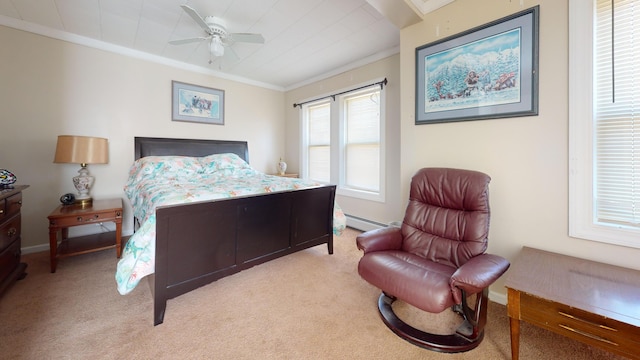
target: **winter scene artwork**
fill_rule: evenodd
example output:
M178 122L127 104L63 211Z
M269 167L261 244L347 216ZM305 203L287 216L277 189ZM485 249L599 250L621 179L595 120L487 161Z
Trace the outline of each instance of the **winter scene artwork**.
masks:
M433 123L521 116L537 115L538 15L539 5L532 8L490 23L421 47L416 49L416 124Z
M425 60L425 112L430 112L520 102L520 28L513 30L435 54L427 56Z

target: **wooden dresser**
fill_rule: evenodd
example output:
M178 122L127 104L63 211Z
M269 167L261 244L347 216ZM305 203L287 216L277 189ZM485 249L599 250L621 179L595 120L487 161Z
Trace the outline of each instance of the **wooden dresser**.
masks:
M512 353L512 359L518 359L520 327L521 320L593 346L601 348L632 359L640 359L640 271L525 247L509 270L506 286L508 290L508 301L507 308L510 321Z
M15 281L26 276L25 270L27 266L25 263L21 263L21 216L20 212L22 203L22 191L28 187L28 185L21 185L11 189L0 189L0 296Z

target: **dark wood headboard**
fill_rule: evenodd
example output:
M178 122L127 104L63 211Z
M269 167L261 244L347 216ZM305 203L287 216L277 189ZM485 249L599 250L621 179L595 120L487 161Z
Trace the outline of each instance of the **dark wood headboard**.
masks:
M213 154L228 153L233 153L239 156L247 162L249 162L248 153L248 143L244 141L210 140L198 139L182 139L160 138L135 137L134 141L135 145L135 160L147 156L164 156L171 155L200 157Z

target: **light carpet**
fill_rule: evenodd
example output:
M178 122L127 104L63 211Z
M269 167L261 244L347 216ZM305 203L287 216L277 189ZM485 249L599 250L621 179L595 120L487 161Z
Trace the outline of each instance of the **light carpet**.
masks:
M28 276L11 287L0 300L0 358L5 359L467 359L510 359L510 344L506 307L492 302L489 306L485 338L479 347L466 353L444 354L419 348L397 337L381 321L375 304L380 292L357 275L357 263L361 255L354 244L358 231L347 229L343 235L335 238L335 253L328 256L326 246L319 246L260 265L215 282L169 301L163 325L153 326L153 301L148 283L144 280L130 295L120 296L116 290L114 276L117 260L112 250L61 259L54 275L49 272L48 252L22 256L28 264ZM521 330L521 359L620 359L613 355L523 323ZM402 310L416 317L410 321L435 329L452 324L457 319L450 310L433 316L409 309Z

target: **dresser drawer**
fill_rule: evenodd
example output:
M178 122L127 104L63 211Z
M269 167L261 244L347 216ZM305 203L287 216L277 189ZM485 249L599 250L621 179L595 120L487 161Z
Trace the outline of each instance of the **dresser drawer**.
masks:
M0 251L4 250L8 246L20 237L21 229L21 216L22 215L18 214L3 222L0 226Z
M4 279L16 269L20 262L20 241L15 241L7 248L0 252L0 279Z
M0 201L0 222L14 214L19 213L22 205L22 193L18 193L1 200Z
M11 215L19 213L21 209L22 203L22 193L18 193L16 194L11 196L5 199L6 203L6 207L7 217L10 217Z
M605 317L527 294L522 292L520 299L521 319L560 334L586 343L604 348L616 353L637 356L636 352L640 347L640 328Z

